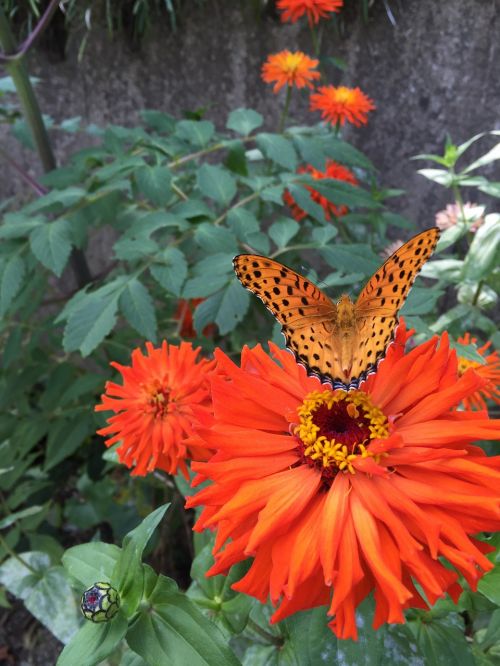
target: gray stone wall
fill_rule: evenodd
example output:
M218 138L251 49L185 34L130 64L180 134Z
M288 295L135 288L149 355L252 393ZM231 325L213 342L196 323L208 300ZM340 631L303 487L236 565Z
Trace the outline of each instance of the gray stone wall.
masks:
M388 0L397 24L391 24L381 0L375 0L368 24L352 12L347 12L341 35L329 24L322 35L326 54L341 56L349 65L344 73L336 69L331 82L360 86L378 105L365 128L347 128L343 135L369 156L379 168L383 185L405 189L406 195L390 203L392 208L425 227L433 223L435 214L452 196L415 173L423 164L408 159L419 152L440 152L447 132L459 143L476 133L500 127L500 1L489 0ZM81 35L71 36L66 60L52 63L43 49L30 56L30 72L42 79L38 89L42 109L58 121L81 114L85 122L101 125L110 122L128 125L136 123L139 109L156 108L180 115L183 110L208 107L207 116L223 129L229 110L241 106L251 106L264 114L269 129L275 129L284 100L260 80L260 67L268 54L286 48L301 49L312 54L307 23L285 25L268 17L259 21L236 2L208 0L199 7L194 3L175 34L167 24L157 27L137 52L121 39L110 40L105 33L94 27L81 62L76 59ZM52 133L59 162L63 162L72 151L90 141L87 136ZM307 94L295 96L291 106L294 119L303 123L320 117L307 111ZM32 156L21 150L3 134L2 142L35 176L39 169ZM4 169L0 194L25 193L26 187Z

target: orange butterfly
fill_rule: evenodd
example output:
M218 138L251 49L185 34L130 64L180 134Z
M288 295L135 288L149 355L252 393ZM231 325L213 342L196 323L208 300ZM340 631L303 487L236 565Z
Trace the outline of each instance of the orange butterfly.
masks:
M259 297L281 325L288 349L295 355L297 361L305 366L308 374L318 376L322 382L330 382L333 387L348 390L359 387L369 374L375 372L379 361L383 359L394 337L398 321L398 313L405 301L416 276L435 249L440 233L436 226L415 236L395 252L375 273L367 283L355 303L345 293L336 304L310 281L279 262L258 255L242 254L235 257L233 263L237 277L245 287Z

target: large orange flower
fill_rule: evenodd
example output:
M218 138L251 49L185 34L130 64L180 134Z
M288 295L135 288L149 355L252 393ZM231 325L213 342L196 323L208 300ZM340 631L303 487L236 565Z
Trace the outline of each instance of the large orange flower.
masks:
M321 171L309 165L297 169L298 173L306 173L319 180L326 178L330 178L340 180L354 185L358 185L358 181L352 172L347 168L332 160L327 160L325 171ZM331 220L332 214L335 218L346 214L349 211L346 205L337 206L311 187L306 186L310 193L311 199L323 207L326 220ZM293 217L299 222L308 215L296 202L288 190L285 190L283 194L283 200L290 207Z
M205 423L211 412L208 377L214 366L214 362L205 359L197 360L200 349L193 349L190 343L182 342L178 347L163 341L161 348L155 348L150 342L146 343L146 356L139 348L132 351L132 366L124 366L114 361L110 364L122 374L123 385L112 382L106 382L106 393L102 395L102 403L95 407L95 411L111 411L116 414L108 419L109 425L99 430L98 434L109 437L105 443L108 447L120 441L121 445L117 450L120 461L129 467L135 467L131 474L142 475L158 468L174 475L179 467L187 477L186 458L204 460L210 455L205 447L196 446L190 438L193 433L193 426L199 421Z
M477 348L477 352L484 358L484 364L459 356L458 363L459 374L461 375L470 368L486 380L486 384L478 389L477 391L464 399L463 403L466 409L472 409L487 410L486 399L489 399L500 405L500 357L498 351L494 351L488 354L487 351L492 343L490 341ZM477 345L477 338L471 336L467 331L464 335L458 338L458 342L465 345L473 344Z
M472 535L500 529L500 457L489 457L472 441L500 437L500 427L483 413L458 411L455 406L485 383L471 369L458 378L456 355L449 348L447 335L431 340L404 354L405 328L401 324L395 341L375 375L370 376L359 391L334 391L306 374L289 353L270 344L276 363L259 347L242 351L241 369L219 350L217 356L219 372L213 376L214 423L198 432L215 453L208 463L194 463L198 482L209 478L213 483L188 500L187 506L205 505L194 529L216 528L215 562L208 575L226 573L234 563L253 557L249 572L232 587L265 602L269 598L279 606L272 617L274 623L298 611L328 603L332 629L339 638L356 638L355 608L373 589L376 603L374 626L404 621L403 610L410 607L426 608L447 592L456 600L461 591L460 574L474 590L480 577L494 566L484 555L493 548Z
M262 78L265 83L275 83L273 90L276 93L282 87L286 85L299 88L306 87L313 88L312 81L320 78L320 73L314 69L320 64L317 59L311 58L300 51L292 52L287 49L278 53L269 55L266 62L262 65Z
M327 86L320 86L317 91L310 96L310 109L313 111L317 110L321 112L322 118L335 125L344 125L346 121L358 126L367 123L367 114L375 108L374 102L357 87L352 89L344 86L336 87L332 85Z
M329 18L331 13L339 12L343 4L343 0L277 0L277 8L282 11L281 20L285 22L289 21L293 23L297 21L306 13L310 24L318 23L321 18Z

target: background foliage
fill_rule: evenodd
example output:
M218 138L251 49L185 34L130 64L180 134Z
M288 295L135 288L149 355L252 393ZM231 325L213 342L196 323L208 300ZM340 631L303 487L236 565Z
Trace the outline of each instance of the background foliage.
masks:
M385 188L375 166L336 132L321 125L287 127L283 133L262 131L263 117L251 109L235 109L218 128L202 117L175 118L160 110L143 110L141 126L84 126L79 118L44 121L55 130L88 134L89 146L33 184L36 195L24 205L5 200L0 235L0 322L1 348L0 391L0 499L5 513L0 523L0 581L5 588L0 602L8 607L7 592L22 600L29 611L65 644L82 624L77 605L81 591L104 575L120 590L124 602L118 619L105 626L84 625L62 654L60 664L84 663L82 654L112 664L168 663L173 636L199 636L188 652L182 639L171 653L193 663L302 664L341 659L346 663L380 663L389 652L397 663L498 664L500 651L500 582L497 567L482 580L479 593L465 592L456 606L443 600L431 612L409 612L407 625L376 632L367 629L358 643L337 641L325 625L323 608L297 615L269 629L269 609L230 590L231 577L204 579L210 563L210 535L189 539L190 518L181 508L189 486L181 479L172 480L159 473L146 480L132 479L93 433L105 422L92 412L109 374L109 360L128 363L131 349L146 340L178 342L186 319L178 307L203 298L194 311L195 341L209 354L215 344L237 359L243 344L282 339L269 314L240 285L232 272L232 257L242 250L272 256L300 270L333 296L348 291L353 296L382 261L380 254L392 237L407 238L417 231L409 220L390 211L391 199L400 193ZM459 146L448 142L442 155L419 156L433 166L419 171L460 202L478 189L488 197L489 207L461 217L441 238L436 259L427 265L402 312L420 340L447 329L455 340L467 329L500 347L500 339L494 319L499 283L500 215L495 211L500 185L483 176L482 168L500 158L498 132L489 132ZM109 257L89 285L79 289L68 264L75 248L83 252L104 234L109 239ZM0 80L1 116L28 151L33 149L33 140L18 110L11 78ZM316 181L295 171L303 163L322 169L329 158L352 168L361 184L357 187L335 180ZM335 204L348 206L350 212L335 224L325 220L323 209L311 199L304 185L311 185ZM308 215L299 225L282 202L286 188ZM485 146L482 158L468 163L466 152L473 141ZM474 347L458 346L460 355L481 361ZM167 508L151 509L172 502L158 533L154 531ZM369 601L361 610L367 628L371 611ZM485 221L474 234L470 228L480 216ZM150 564L140 561L144 550Z

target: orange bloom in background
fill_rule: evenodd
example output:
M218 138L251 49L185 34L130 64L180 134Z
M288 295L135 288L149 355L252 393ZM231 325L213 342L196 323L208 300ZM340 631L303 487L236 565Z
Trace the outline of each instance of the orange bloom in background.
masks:
M347 168L332 160L327 160L325 171L321 171L309 165L298 169L296 173L306 173L319 180L327 178L340 180L355 185L359 184L353 173ZM311 199L323 207L326 220L331 220L332 214L335 218L346 214L348 210L347 206L343 205L337 206L313 188L309 186L305 186L310 193ZM290 207L293 217L298 221L302 221L308 214L298 205L289 191L285 190L283 194L283 201Z
M498 350L487 354L487 351L492 343L489 341L480 347L477 347L477 351L483 358L485 362L484 364L459 356L458 361L458 370L460 375L464 374L470 367L481 377L486 380L486 384L480 388L474 393L463 400L463 404L466 409L471 410L477 409L482 410L487 410L486 399L489 399L500 405L500 358ZM464 335L458 338L458 342L465 345L473 344L477 346L477 338L471 336L467 331Z
M101 404L95 407L95 411L111 411L116 414L107 420L109 425L99 430L98 434L109 438L105 443L108 447L118 442L123 442L116 450L120 461L133 470L132 475L143 475L155 469L161 469L174 475L179 467L187 478L186 459L206 460L210 454L204 445L200 447L188 440L193 433L193 426L199 422L206 423L211 414L208 377L214 366L214 362L205 359L197 360L200 349L193 349L191 343L181 342L180 346L170 345L163 341L162 346L155 349L151 342L146 343L146 355L138 348L132 352L132 366L125 366L115 362L110 364L122 374L123 384L107 381Z
M188 299L190 300L180 299L173 316L174 320L179 321L179 334L181 338L195 338L197 335L196 331L194 327L193 318L194 313L198 305L206 299L200 298ZM208 324L203 330L202 333L205 337L209 337L213 335L216 327L212 324Z
M311 94L310 99L310 109L313 111L320 111L323 119L335 125L339 123L342 127L346 121L358 126L367 123L367 115L370 111L375 109L374 102L357 87L352 89L344 86L336 87L332 85L327 86L320 86L315 93Z
M272 91L276 93L285 85L301 88L306 86L312 88L313 86L312 81L320 78L320 73L314 69L320 64L317 59L311 58L299 51L293 52L285 50L278 53L269 55L266 62L262 65L262 78L265 83L275 83Z
M447 593L456 601L461 591L460 574L474 590L480 577L494 566L484 555L494 549L473 536L482 531L500 530L500 456L488 457L473 441L500 437L499 425L482 412L457 411L456 407L486 383L471 369L458 378L456 354L449 349L447 334L434 338L404 354L404 344L408 336L402 322L386 358L359 390L335 391L307 374L289 353L269 343L276 363L259 347L243 349L240 369L220 350L216 351L218 371L211 376L215 418L211 426L200 430L199 435L216 454L206 463L192 463L198 474L195 484L209 478L213 483L186 501L189 507L205 505L194 530L217 529L213 564L208 575L225 574L233 564L251 557L253 562L246 575L231 587L236 590L279 606L270 620L275 623L300 610L328 604L331 628L340 639L357 638L355 609L372 590L376 604L374 628L386 623L404 623L404 608L425 608ZM454 568L443 565L442 558Z
M281 21L285 22L289 21L293 23L297 21L305 14L307 15L309 24L318 23L321 18L329 19L331 13L339 12L343 4L343 0L277 0L277 8L282 12Z

